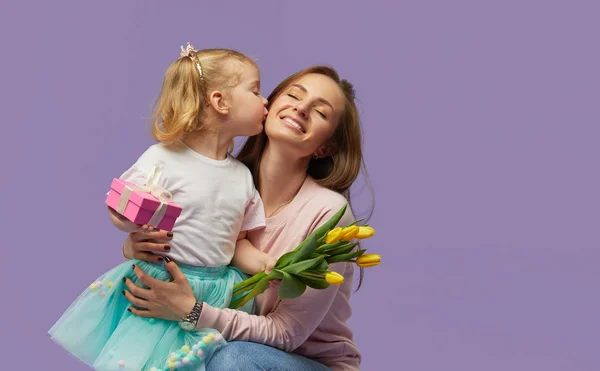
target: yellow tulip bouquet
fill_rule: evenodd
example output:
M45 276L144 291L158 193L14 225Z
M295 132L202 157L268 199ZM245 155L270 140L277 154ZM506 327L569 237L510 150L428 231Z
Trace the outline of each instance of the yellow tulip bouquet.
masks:
M334 228L339 222L348 207L347 203L329 220L313 232L298 246L294 250L283 255L278 259L272 271L268 275L263 271L235 285L233 289L233 297L229 308L235 309L241 307L254 297L265 291L269 286L269 281L278 279L282 280L278 293L280 298L285 299L295 298L303 294L308 286L315 289L326 289L330 284L338 285L344 283L344 277L338 273L329 270L329 264L340 262L352 262L363 268L375 266L380 263L380 255L374 254L364 254L367 249L355 250L358 243L351 241L355 239L365 239L374 235L374 229L367 225L358 226L360 219L345 227Z

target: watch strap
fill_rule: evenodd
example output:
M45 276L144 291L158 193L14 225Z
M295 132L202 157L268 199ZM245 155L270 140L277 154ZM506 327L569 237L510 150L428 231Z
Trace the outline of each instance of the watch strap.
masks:
M193 307L191 312L187 316L183 318L183 321L195 323L193 324L196 325L199 319L202 310L203 304L203 303L196 300L194 307Z

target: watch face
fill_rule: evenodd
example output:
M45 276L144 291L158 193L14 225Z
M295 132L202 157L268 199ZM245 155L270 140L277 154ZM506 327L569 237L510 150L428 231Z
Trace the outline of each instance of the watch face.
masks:
M193 323L192 322L184 321L180 321L179 324L182 329L186 331L192 331L195 327Z

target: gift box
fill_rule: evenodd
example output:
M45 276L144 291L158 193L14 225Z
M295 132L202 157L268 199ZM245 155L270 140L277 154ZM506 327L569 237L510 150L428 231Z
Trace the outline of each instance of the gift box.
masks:
M182 207L170 201L170 193L159 187L142 187L126 181L114 178L111 184L111 188L107 195L106 204L135 224L142 225L146 224L161 230L172 231L175 222L181 213Z

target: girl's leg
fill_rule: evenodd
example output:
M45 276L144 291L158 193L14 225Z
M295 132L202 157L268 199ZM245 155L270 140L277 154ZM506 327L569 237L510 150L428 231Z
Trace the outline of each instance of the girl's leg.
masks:
M265 345L256 343L240 341L234 341L217 350L211 358L206 366L206 371L310 371L330 371L330 369L318 362L302 356L290 353Z

